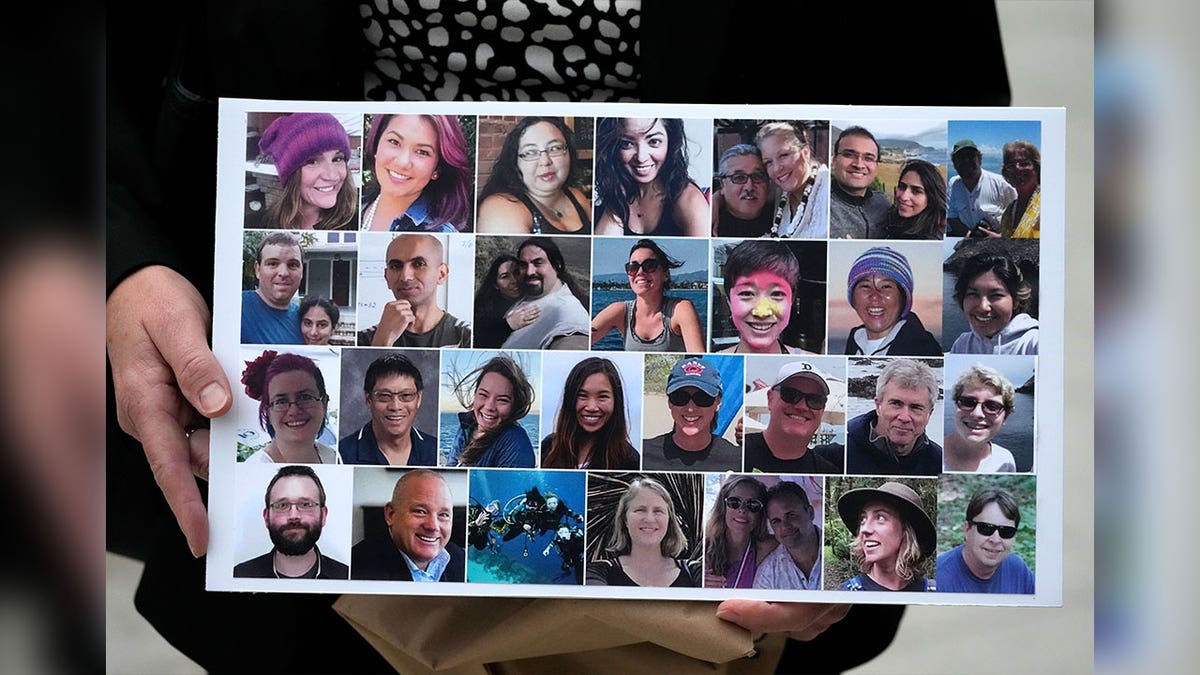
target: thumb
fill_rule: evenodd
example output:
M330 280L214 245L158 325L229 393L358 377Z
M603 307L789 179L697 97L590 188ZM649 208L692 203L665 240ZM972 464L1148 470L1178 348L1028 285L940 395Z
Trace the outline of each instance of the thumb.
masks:
M195 297L189 298L191 306L158 315L159 329L148 331L163 358L172 370L180 390L191 405L206 417L212 418L220 416L230 409L232 402L230 386L223 370L209 346L207 341L208 321L209 314L204 302L193 289L189 289Z

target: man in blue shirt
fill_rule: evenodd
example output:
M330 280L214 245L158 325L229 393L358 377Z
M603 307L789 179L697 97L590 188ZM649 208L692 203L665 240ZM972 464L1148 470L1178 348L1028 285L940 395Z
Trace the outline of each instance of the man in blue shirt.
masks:
M450 541L453 524L453 495L442 473L427 469L417 469L406 473L396 481L391 500L384 505L383 514L390 537L386 538L368 536L351 549L351 579L380 579L425 582L462 582L465 578L465 553L460 545Z
M418 367L405 354L389 353L373 361L368 367L364 377L364 399L372 418L360 429L342 438L339 443L339 452L346 464L366 464L412 466L437 466L437 440L434 434L421 432L414 425L423 400L423 377Z
M1011 553L1020 520L1019 506L1013 495L1003 488L987 487L975 492L967 507L963 544L940 555L937 560L937 592L1032 594L1035 590L1034 575L1020 556Z
M272 232L258 246L254 270L257 281L256 289L242 291L241 342L245 344L305 344L300 329L299 307L293 300L303 277L302 251L299 240L289 232Z

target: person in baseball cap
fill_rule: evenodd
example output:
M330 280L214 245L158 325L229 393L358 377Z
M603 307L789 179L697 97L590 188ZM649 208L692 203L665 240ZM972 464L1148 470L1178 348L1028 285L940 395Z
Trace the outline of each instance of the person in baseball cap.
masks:
M315 229L347 229L357 214L357 191L349 175L350 144L346 128L330 113L294 113L274 119L263 133L259 142L259 151L273 160L282 189L279 195L268 207L262 225L267 228L296 230Z
M982 168L983 158L982 151L972 139L959 139L952 147L951 160L956 174L950 178L947 193L947 236L985 237L999 237L1001 215L1006 207L1016 199L1016 190L1001 175Z
M672 367L668 376L666 388L668 409L672 422L672 431L643 441L643 469L650 470L695 471L742 471L742 455L741 448L714 434L723 393L723 384L717 362L711 357L707 358L688 356L678 360Z
M767 401L770 414L766 429L761 432L746 435L746 470L773 473L828 474L842 474L844 447L837 443L810 447L813 437L820 428L830 391L825 375L808 361L788 361L781 366L767 393Z
M940 356L944 353L936 338L927 330L912 309L915 282L912 269L904 254L889 247L872 247L863 252L852 264L847 279L847 300L863 323L850 331L845 350L846 355L869 355Z
M842 583L838 590L901 591L933 591L934 584L921 574L920 564L936 551L936 529L917 492L911 486L895 481L887 481L876 487L850 489L837 500L837 510L842 521L855 538L851 546L851 557L858 565L861 573Z

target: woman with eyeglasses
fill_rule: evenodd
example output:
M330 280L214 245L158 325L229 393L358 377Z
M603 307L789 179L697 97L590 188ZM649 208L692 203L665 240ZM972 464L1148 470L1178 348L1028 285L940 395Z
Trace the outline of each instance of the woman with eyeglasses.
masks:
M568 374L553 433L546 436L541 442L542 468L585 469L597 470L612 469L635 470L639 468L640 458L630 441L626 414L625 391L619 371L610 360L597 357L588 357L576 364Z
M1017 199L1008 205L1003 212L1001 219L1001 236L1015 238L1040 238L1040 152L1036 146L1025 140L1015 140L1003 145L1003 162L1001 174L1006 181L1017 190Z
M828 167L813 159L811 149L803 133L787 122L772 122L762 126L755 135L755 142L761 153L764 167L772 183L780 189L780 200L775 210L769 236L783 238L824 239L828 234L829 178Z
M650 470L695 471L742 471L742 455L741 448L714 434L721 403L723 387L719 371L711 360L697 357L685 357L676 362L669 373L666 388L668 407L672 422L671 431L643 441L643 468Z
M705 565L704 586L710 588L751 588L756 574L758 561L763 560L779 543L767 532L765 510L768 490L759 480L751 476L742 475L729 478L722 483L705 529Z
M508 356L502 355L492 358L457 381L454 386L455 395L466 411L459 414L459 428L448 456L447 466L472 467L498 467L531 468L536 465L531 441L526 431L517 423L529 413L535 392L527 377L518 364Z
M386 115L369 116L368 123L370 128L365 149L365 165L371 167L370 181L364 187L360 230L404 232L457 232L470 230L472 184L474 165L464 133L458 119L449 115Z
M673 259L655 242L649 239L640 239L631 249L625 268L635 299L612 303L599 312L592 322L591 341L593 345L615 329L623 336L625 351L676 352L704 352L704 346L699 317L694 305L689 300L666 295L671 283L670 270L681 266L682 262Z
M947 197L945 181L937 167L926 161L917 159L906 162L900 169L898 182L894 189L893 204L884 223L883 238L915 240L942 240L945 232Z
M1014 409L1015 391L1010 381L1001 373L991 368L977 364L964 371L953 386L951 399L954 404L954 431L944 438L943 469L948 472L1003 473L1017 471L1013 454L992 440L1000 431Z
M609 558L588 562L586 585L593 586L688 587L700 587L702 583L700 562L677 557L687 549L687 540L676 513L676 507L670 494L662 483L649 477L638 477L631 482L619 500L605 548Z
M265 446L248 457L247 462L296 464L305 463L342 463L342 458L336 449L318 442L317 437L325 427L329 398L322 373L316 363L308 357L289 353L280 354L273 350L266 350L256 359L246 362L241 381L248 396L259 402L259 422L272 439Z
M580 177L576 167L577 155L572 130L559 117L525 117L507 134L488 181L481 193L477 231L489 233L522 234L591 234L591 202L578 185Z
M1039 322L1027 313L1032 303L1033 290L1018 265L1006 256L992 253L979 253L969 258L963 263L955 283L954 297L971 329L959 335L951 346L950 353L1028 355L1038 354Z
M598 201L595 234L637 236L708 236L711 230L711 219L708 199L688 175L687 142L683 120L676 118L600 118L597 123L597 147L596 174Z

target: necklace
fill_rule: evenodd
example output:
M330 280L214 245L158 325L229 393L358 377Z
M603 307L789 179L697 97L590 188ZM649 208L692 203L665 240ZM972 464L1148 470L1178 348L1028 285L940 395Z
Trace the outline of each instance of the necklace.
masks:
M782 194L775 213L772 227L769 234L774 238L789 238L794 234L802 219L808 203L810 195L815 185L816 174L810 168L810 174L805 182L803 191L795 212L790 219L785 230L781 230L781 223L788 209L789 203L788 193Z
M554 207L552 204L557 204L561 199L561 191L558 196L549 204L545 203L530 194L530 198L540 207L539 210L543 208L548 210L553 213L556 220L561 220L564 216L564 212Z
M317 552L316 571L315 575L312 577L307 577L307 572L297 577L290 577L286 575L282 575L276 567L274 554L272 557L272 567L276 578L320 578L321 570L321 557L318 549L314 546L313 550Z

